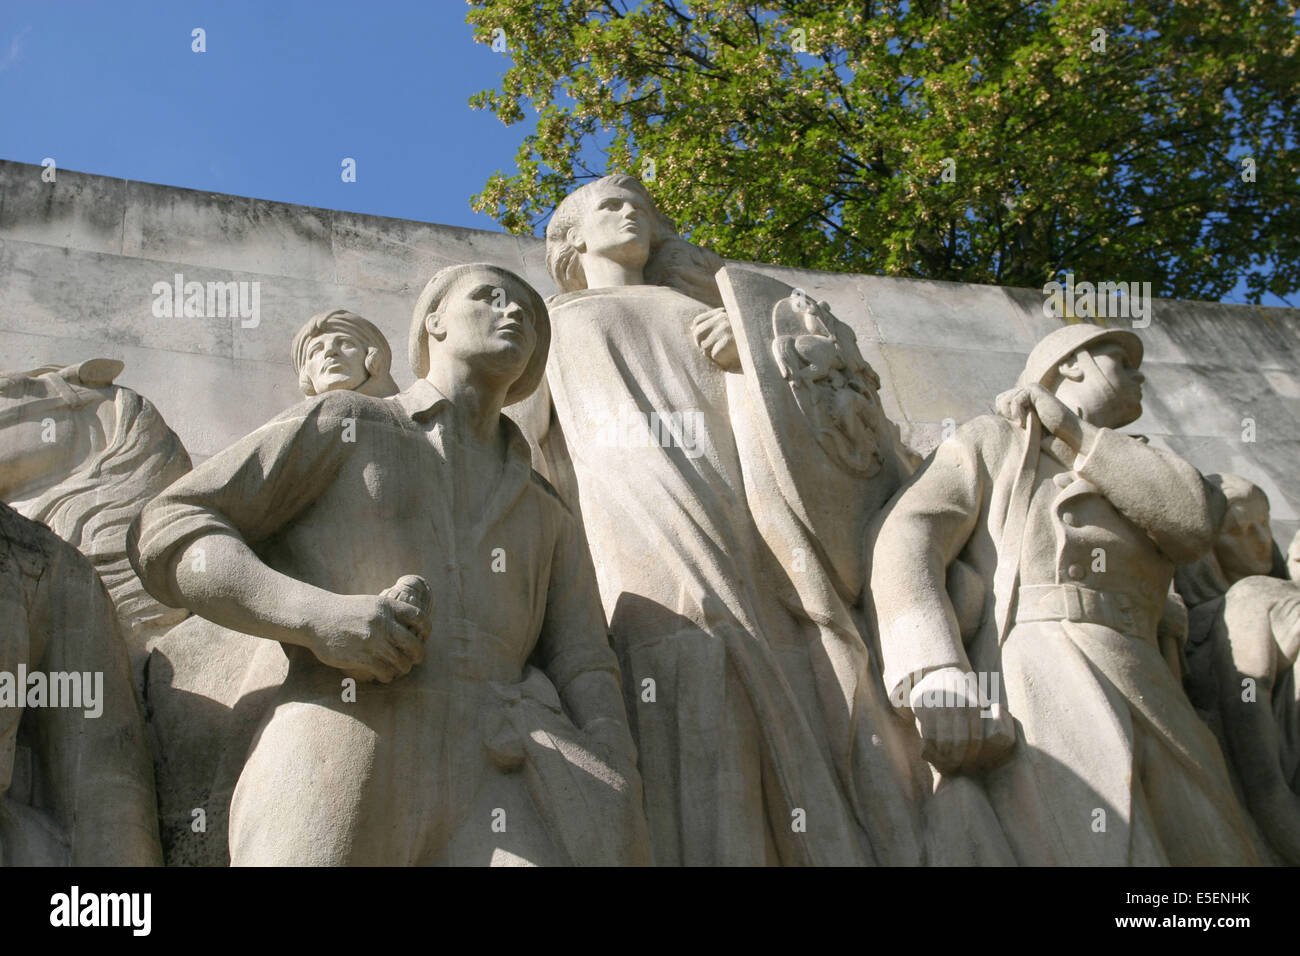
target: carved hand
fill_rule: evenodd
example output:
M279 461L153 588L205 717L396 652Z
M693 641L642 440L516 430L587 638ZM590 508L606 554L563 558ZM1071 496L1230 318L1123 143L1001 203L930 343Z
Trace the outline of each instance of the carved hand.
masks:
M716 308L700 314L692 322L692 330L697 344L701 349L713 362L726 371L741 372L741 365L729 318L725 308Z
M970 686L966 674L954 667L945 667L926 674L911 691L910 703L923 743L922 756L944 774L969 773L997 766L1008 758L1016 742L1014 723L997 702L990 705L992 716L982 717L978 694ZM925 704L927 693L932 697L931 703Z
M999 413L1018 424L1023 425L1030 410L1036 413L1045 430L1060 439L1076 453L1080 450L1084 441L1084 422L1043 385L1035 383L1023 388L1013 389L998 396L996 406Z
M407 673L424 658L424 644L431 631L431 619L428 608L417 607L406 598L393 596L398 584L381 595L339 595L322 610L319 624L313 626L309 646L321 661L360 681L377 681L387 683Z

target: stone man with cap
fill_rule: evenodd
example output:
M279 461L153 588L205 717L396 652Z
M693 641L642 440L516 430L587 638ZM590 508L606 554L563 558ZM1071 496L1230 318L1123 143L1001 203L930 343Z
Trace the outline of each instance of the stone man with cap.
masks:
M547 309L537 293L514 273L486 264L445 268L429 282L416 305L409 338L414 385L388 400L336 388L287 411L176 482L143 510L135 558L147 587L162 600L283 646L289 673L260 728L232 798L229 841L234 865L621 864L649 859L639 777L590 557L575 518L531 467L527 442L500 409L529 395L542 378L550 337Z
M1214 736L1199 720L1158 648L1157 633L1176 563L1193 560L1211 548L1224 506L1222 497L1188 462L1116 430L1141 416L1141 341L1131 332L1075 323L1052 332L1032 352L1016 387L998 398L998 414L975 418L942 443L886 508L874 538L872 584L886 687L896 705L915 716L926 759L945 777L978 782L993 812L981 820L1002 830L1015 859L1024 864L1250 864L1258 859ZM983 617L964 641L947 585L958 558L984 581ZM971 675L999 680L1003 707L988 706Z
M391 375L391 349L383 333L370 321L347 310L335 309L315 314L300 328L293 341L292 352L300 389L308 398L338 388L386 398L397 393L398 389Z

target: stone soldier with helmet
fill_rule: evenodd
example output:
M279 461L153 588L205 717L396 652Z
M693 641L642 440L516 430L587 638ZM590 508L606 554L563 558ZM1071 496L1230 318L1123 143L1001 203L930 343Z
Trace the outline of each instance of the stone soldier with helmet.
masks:
M1225 502L1187 461L1116 430L1141 416L1142 341L1130 331L1074 323L1054 331L1034 348L1015 388L998 397L996 414L977 417L942 443L887 507L874 533L871 581L887 692L915 715L925 757L942 777L977 780L992 810L982 825L1000 827L1015 859L1025 864L1249 864L1258 859L1214 736L1198 719L1158 646L1157 633L1175 565L1195 559L1211 547ZM947 590L948 570L958 560L974 569L986 589L982 619L965 640ZM971 672L1000 674L1007 709L990 711L968 697Z

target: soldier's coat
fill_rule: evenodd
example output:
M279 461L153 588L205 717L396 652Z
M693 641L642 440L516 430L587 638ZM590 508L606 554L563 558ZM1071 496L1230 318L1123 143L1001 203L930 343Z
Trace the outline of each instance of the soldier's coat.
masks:
M1006 640L1000 647L993 583L1014 483L1025 449L1026 431L998 415L971 420L943 443L887 507L877 527L871 580L887 690L917 675L945 666L1001 673L1006 707L1017 722L1017 746L1007 765L981 775L980 782L1017 860L1029 864L1253 864L1257 859L1216 742L1195 713L1157 647L1156 631L1176 563L1192 560L1211 547L1223 503L1190 464L1135 438L1101 428L1093 447L1078 460L1050 435L1043 440L1019 552L1020 577ZM985 613L978 631L964 647L945 587L946 570L957 557L973 567L986 584Z

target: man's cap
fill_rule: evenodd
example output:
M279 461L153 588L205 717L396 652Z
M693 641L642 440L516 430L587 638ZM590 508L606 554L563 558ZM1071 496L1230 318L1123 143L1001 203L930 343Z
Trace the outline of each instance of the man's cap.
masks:
M1059 365L1080 349L1101 342L1114 342L1124 349L1133 368L1140 366L1144 351L1141 339L1128 329L1109 329L1089 323L1076 323L1059 328L1042 339L1032 350L1017 383L1017 387L1025 387L1034 383L1046 385Z
M450 266L441 270L427 283L414 308L408 339L408 357L412 371L419 378L425 378L429 369L429 336L424 330L424 321L430 312L435 311L445 297L460 280L476 273L489 272L511 279L524 291L525 300L521 304L533 314L536 343L528 363L518 379L509 387L504 404L509 405L525 399L536 390L544 374L551 336L549 314L544 300L526 280L506 268L488 263L475 263Z

